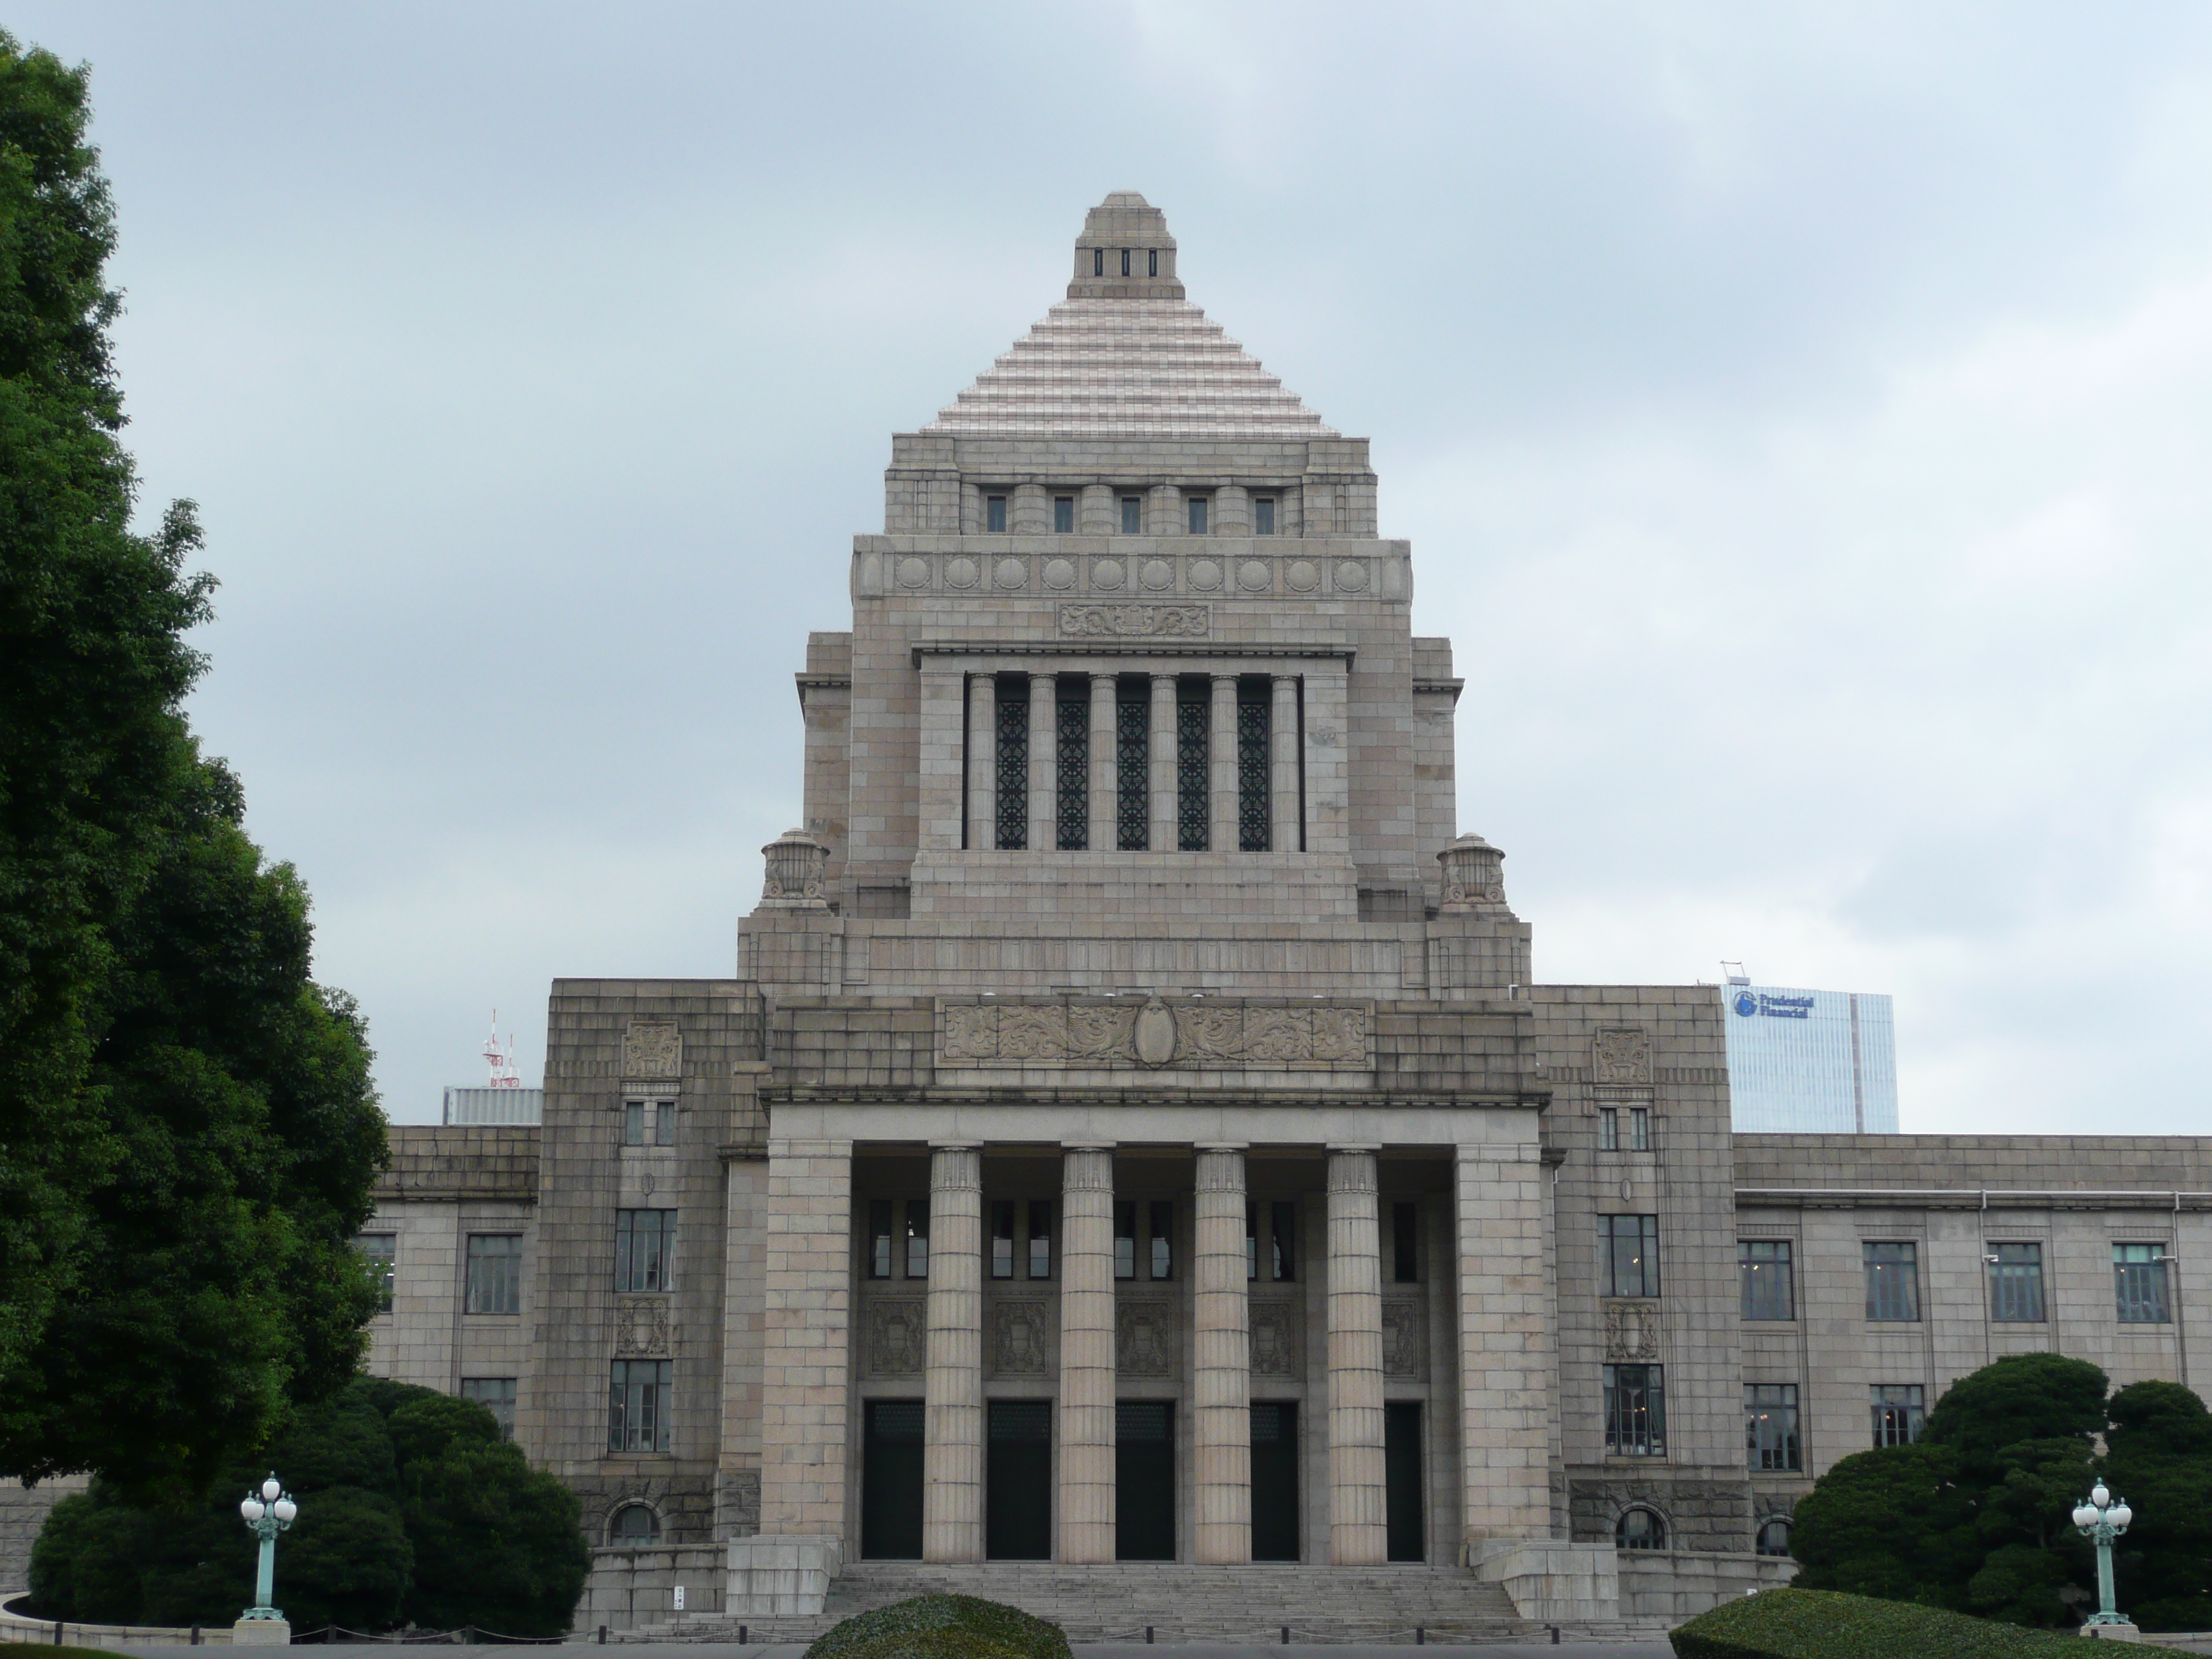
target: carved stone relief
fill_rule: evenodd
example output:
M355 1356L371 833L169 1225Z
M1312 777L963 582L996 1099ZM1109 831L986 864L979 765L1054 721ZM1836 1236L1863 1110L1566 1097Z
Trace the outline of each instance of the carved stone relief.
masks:
M1425 1381L1428 1374L1427 1314L1425 1301L1418 1295L1385 1295L1381 1310L1384 1376L1403 1381Z
M1116 1370L1127 1376L1166 1377L1176 1374L1178 1317L1175 1303L1152 1299L1119 1299L1116 1307Z
M1000 1376L1043 1376L1049 1373L1049 1309L1047 1301L1038 1297L1007 1298L998 1300L991 1309L988 1352L990 1374Z
M623 1076L634 1079L674 1078L681 1075L681 1039L679 1029L672 1021L632 1020L627 1027L623 1039Z
M1062 636L1081 638L1159 637L1189 638L1205 637L1210 634L1209 608L1201 605L1067 604L1059 607L1059 629Z
M667 1296L660 1295L618 1296L617 1299L615 1355L619 1358L667 1358L671 1354L672 1331Z
M1250 1370L1253 1376L1295 1380L1302 1375L1303 1360L1301 1334L1304 1324L1303 1307L1296 1297L1255 1297L1249 1300Z
M939 1042L939 1062L947 1066L1113 1068L1173 1065L1188 1068L1368 1069L1372 1066L1370 1013L1364 1005L1300 1005L1291 1006L1200 1000L1170 1004L1155 996L1144 1004L996 1001L942 1004Z
M1651 1080L1650 1042L1649 1032L1640 1027L1601 1029L1593 1037L1593 1082L1601 1085L1649 1085Z
M862 1374L876 1377L919 1376L925 1370L927 1301L922 1296L900 1295L872 1297L866 1303L866 1324L860 1358Z
M1661 1358L1661 1306L1657 1302L1614 1300L1605 1303L1605 1355L1607 1361L1654 1361Z

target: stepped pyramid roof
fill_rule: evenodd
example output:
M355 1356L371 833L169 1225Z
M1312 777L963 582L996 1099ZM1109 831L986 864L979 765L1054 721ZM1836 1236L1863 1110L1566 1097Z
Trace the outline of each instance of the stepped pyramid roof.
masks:
M1067 295L922 431L947 435L1075 438L1200 438L1304 440L1340 436L1184 295L1175 273L1176 248L1161 213L1134 192L1115 192L1090 213L1076 246L1076 270Z

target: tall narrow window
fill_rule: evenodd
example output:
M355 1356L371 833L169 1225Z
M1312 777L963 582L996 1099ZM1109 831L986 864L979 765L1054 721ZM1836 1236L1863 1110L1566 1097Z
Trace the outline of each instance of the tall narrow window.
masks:
M471 1234L466 1238L466 1313L508 1316L520 1312L521 1239L519 1236Z
M1646 1152L1650 1150L1650 1109L1644 1107L1630 1107L1627 1110L1627 1122L1626 1149L1634 1152Z
M1619 1455L1663 1456L1666 1451L1662 1367L1650 1364L1607 1364L1601 1367L1606 1450Z
M1000 495L994 495L986 499L986 529L991 532L1003 532L1007 529L1006 497Z
M1207 535L1208 532L1210 497L1194 495L1188 498L1187 511L1188 533L1195 536Z
M1270 754L1272 685L1266 678L1240 679L1237 685L1237 749L1239 803L1239 849L1248 853L1270 850L1271 760Z
M1062 678L1055 683L1057 849L1083 851L1088 844L1091 684L1088 676Z
M1393 1262L1393 1281L1398 1283L1419 1282L1418 1206L1411 1202L1396 1202L1392 1205Z
M513 1436L518 1380L512 1377L476 1377L462 1379L460 1389L461 1397L483 1404L492 1413L503 1439L511 1439Z
M647 1103L641 1100L624 1101L623 1112L623 1143L627 1146L640 1146L647 1144Z
M1016 1205L1013 1200L993 1200L990 1206L992 1249L990 1273L993 1279L1011 1279L1014 1277Z
M1156 278L1158 274L1158 251L1155 249L1148 250L1148 276Z
M1125 248L1120 250L1121 274L1124 277L1128 277L1131 274L1131 250Z
M653 1144L663 1146L674 1146L677 1123L677 1111L675 1102L664 1100L653 1103Z
M1028 1249L1028 1277L1033 1280L1048 1280L1052 1275L1052 1245L1054 1225L1054 1205L1050 1200L1030 1200L1029 1207Z
M1257 536L1273 536L1276 532L1276 500L1271 496L1255 496L1251 501L1253 532Z
M1141 532L1142 500L1139 495L1124 495L1119 497L1121 533L1134 536Z
M1248 1202L1245 1243L1247 1274L1248 1280L1257 1280L1260 1263L1258 1221L1259 1206Z
M868 1208L868 1277L878 1279L889 1279L893 1273L893 1200L870 1200Z
M1597 1110L1599 1127L1599 1150L1615 1152L1620 1149L1619 1128L1620 1109L1613 1107L1599 1107Z
M1104 249L1101 247L1093 249L1094 261L1093 276L1103 276L1104 270Z
M1796 1471L1802 1468L1796 1385L1793 1384L1747 1384L1744 1388L1748 1468L1759 1472Z
M617 1452L667 1452L670 1449L670 1413L673 1368L672 1360L613 1360L611 1378L610 1450Z
M1062 534L1072 533L1074 529L1075 502L1072 496L1056 496L1054 504L1054 532Z
M1786 1321L1794 1319L1794 1288L1792 1276L1792 1246L1789 1241L1739 1241L1740 1317L1744 1320Z
M354 1242L378 1288L378 1313L392 1312L396 1262L396 1234L362 1234Z
M1178 680L1176 689L1176 752L1178 851L1207 851L1209 823L1208 783L1209 780L1210 684L1203 679Z
M1174 1206L1171 1200L1156 1200L1150 1203L1148 1222L1149 1277L1157 1282L1173 1279L1173 1224Z
M1874 1448L1878 1449L1911 1444L1920 1437L1924 1424L1924 1395L1923 1384L1875 1384L1869 1386Z
M2045 1322L2043 1276L2040 1243L1996 1243L1990 1248L1991 1261L1988 1262L1991 1317L1995 1322L2038 1323Z
M2167 1273L2169 1259L2165 1245L2148 1243L2117 1243L2112 1246L2116 1285L2118 1317L2120 1322L2170 1323Z
M1656 1216L1607 1215L1600 1217L1602 1294L1612 1297L1655 1297L1660 1294Z
M671 1290L673 1244L678 1213L674 1210L618 1209L616 1240L615 1289L623 1293L663 1292Z
M1149 681L1138 678L1116 681L1115 696L1117 848L1124 851L1146 851L1149 839Z
M1917 1247L1915 1243L1863 1242L1866 1318L1871 1322L1914 1322L1919 1319L1917 1275Z
M1115 1200L1113 1205L1114 1248L1114 1275L1118 1279L1133 1279L1135 1273L1135 1203L1132 1200Z
M1296 1226L1296 1207L1294 1202L1278 1200L1270 1205L1271 1278L1279 1281L1292 1281L1297 1279L1297 1256Z
M1000 850L1020 850L1026 847L1028 820L1029 744L1030 681L1027 675L1000 676L996 689L996 845Z
M913 1279L927 1279L928 1271L929 1249L930 1205L927 1198L906 1200L906 1254L905 1277Z

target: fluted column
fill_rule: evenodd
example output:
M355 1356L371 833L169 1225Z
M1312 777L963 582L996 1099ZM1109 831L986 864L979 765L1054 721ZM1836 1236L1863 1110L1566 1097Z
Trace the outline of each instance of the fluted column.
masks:
M1150 780L1150 851L1174 853L1177 848L1176 681L1172 675L1154 675L1151 681Z
M1217 674L1212 677L1209 733L1209 851L1232 852L1238 850L1239 791L1237 729L1237 681L1234 674Z
M1297 687L1295 678L1281 674L1273 679L1270 733L1271 763L1271 850L1281 852L1301 851Z
M967 848L976 852L996 848L996 678L991 674L976 674L970 678L969 691Z
M1057 677L1040 674L1030 676L1028 847L1032 851L1052 851L1057 849Z
M1242 1564L1251 1559L1249 1331L1244 1249L1246 1216L1243 1146L1222 1145L1197 1148L1193 1307L1193 1429L1196 1561L1204 1564Z
M1060 1348L1058 1559L1063 1563L1098 1564L1115 1560L1115 1301L1112 1251L1113 1151L1110 1145L1088 1144L1065 1147L1060 1223L1061 1290Z
M1091 677L1088 848L1094 852L1114 850L1118 845L1118 735L1115 677L1109 673L1095 673Z
M933 1147L925 1387L923 1559L934 1562L975 1562L982 1559L983 1421L981 1324L982 1272L980 1148L975 1143L948 1143Z
M1332 1147L1328 1164L1328 1353L1331 1559L1338 1565L1380 1565L1387 1559L1387 1523L1382 1352L1380 1261L1375 1147Z

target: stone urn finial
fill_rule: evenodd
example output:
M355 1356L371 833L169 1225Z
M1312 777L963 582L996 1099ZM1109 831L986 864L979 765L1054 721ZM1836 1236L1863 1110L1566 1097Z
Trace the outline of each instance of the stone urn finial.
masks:
M828 908L825 890L825 873L830 848L802 828L793 828L762 849L766 860L766 874L761 902L763 907L817 910Z
M1502 879L1503 853L1478 834L1469 833L1459 837L1437 853L1443 872L1443 912L1451 913L1504 908L1505 896Z

